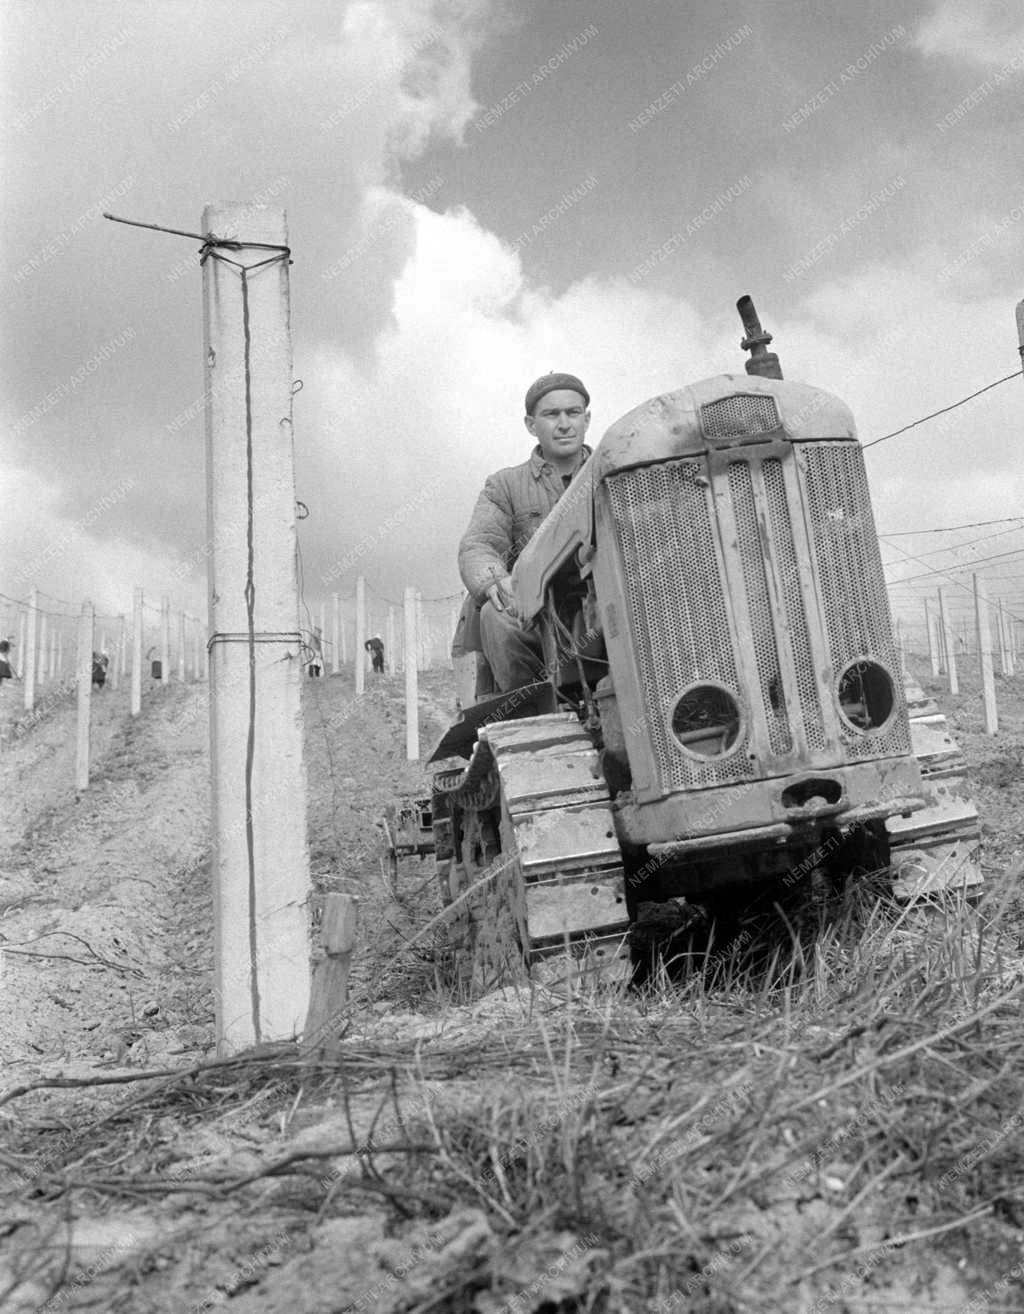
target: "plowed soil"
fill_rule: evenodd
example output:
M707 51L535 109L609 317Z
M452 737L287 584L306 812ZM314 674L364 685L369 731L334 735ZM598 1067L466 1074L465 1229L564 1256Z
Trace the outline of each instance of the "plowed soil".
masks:
M0 1307L15 1310L125 1310L141 1314L226 1308L258 1314L358 1310L516 1310L547 1314L576 1309L747 1309L690 1294L658 1307L611 1295L594 1305L582 1296L605 1251L585 1230L553 1226L495 1245L496 1212L440 1206L396 1187L387 1144L408 1141L397 1101L388 1102L390 1042L422 1039L422 1089L431 1090L433 1042L444 1040L445 1077L463 1071L471 1093L474 1061L522 1011L522 1001L501 996L473 1004L452 998L430 940L415 937L437 906L430 861L403 863L396 898L383 877L378 819L389 798L423 791L426 769L405 761L401 677L367 678L367 693L356 701L351 672L304 686L313 889L351 892L360 898L360 945L353 970L351 1038L362 1042L342 1100L334 1087L296 1079L293 1052L286 1049L191 1083L185 1074L214 1059L206 687L199 683L147 689L139 718L128 715L127 689L99 691L94 698L90 787L74 789L75 707L72 692L46 689L34 714L20 710L21 686L7 686L0 696L2 816L0 820L0 1053L6 1097L0 1107L1 1238ZM999 678L1000 732L984 735L977 678L968 668L956 699L912 662L924 687L936 697L964 748L984 827L986 871L1000 877L1024 867L1024 679ZM953 1270L915 1290L912 1269L882 1297L868 1272L839 1299L789 1308L918 1310L959 1308L1012 1266L1013 1246L986 1271ZM423 749L441 734L453 699L449 672L423 675ZM504 1297L445 1283L486 1251ZM302 1178L266 1172L288 1154L320 1146ZM380 1149L372 1159L338 1151L370 1135ZM1012 1282L991 1308L1017 1309ZM1007 915L1024 923L1019 897L1012 897ZM537 1000L530 1007L558 1013L558 1002ZM818 1225L834 1224L838 1205Z

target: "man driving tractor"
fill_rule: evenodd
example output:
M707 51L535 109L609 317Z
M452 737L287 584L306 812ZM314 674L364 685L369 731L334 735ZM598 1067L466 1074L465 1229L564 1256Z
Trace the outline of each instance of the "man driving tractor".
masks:
M499 692L507 692L545 678L539 636L522 626L515 613L510 574L516 559L592 452L584 441L590 421L589 392L577 376L564 373L550 373L536 380L526 392L524 424L537 443L529 459L517 466L504 468L487 477L459 549L459 571L470 596L462 608L455 650L483 652Z

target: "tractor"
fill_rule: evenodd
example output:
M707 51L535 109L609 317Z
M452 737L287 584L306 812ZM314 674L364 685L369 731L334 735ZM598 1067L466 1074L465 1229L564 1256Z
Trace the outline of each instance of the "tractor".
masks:
M905 897L980 884L978 816L965 788L960 753L936 707L907 681L894 636L863 456L850 408L825 390L785 379L749 296L736 303L744 326L745 374L722 374L646 400L611 426L521 554L512 574L519 615L542 634L547 679L513 692L485 694L476 653L468 659L476 691L463 692L461 714L434 750L432 796L405 810L406 836L393 827L392 856L433 849L461 974L479 990L527 978L576 982L637 974L636 932L641 910L696 905L723 917L750 895L813 872L889 872L895 893Z

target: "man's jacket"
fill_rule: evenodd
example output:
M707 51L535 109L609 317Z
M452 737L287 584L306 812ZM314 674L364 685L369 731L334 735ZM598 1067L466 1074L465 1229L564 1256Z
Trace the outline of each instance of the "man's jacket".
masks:
M488 477L476 503L469 525L460 543L458 562L462 579L478 608L485 600L488 586L509 574L522 550L565 491L561 475L545 460L538 445L529 459L521 464L503 469ZM582 451L583 461L589 458L591 450L584 445Z

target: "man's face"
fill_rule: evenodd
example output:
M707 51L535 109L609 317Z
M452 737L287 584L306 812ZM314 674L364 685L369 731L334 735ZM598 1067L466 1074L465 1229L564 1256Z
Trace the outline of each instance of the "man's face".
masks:
M529 432L536 438L545 458L554 463L569 463L577 457L582 448L591 416L580 394L572 390L555 390L543 396L537 404L533 416L525 416L525 424Z

